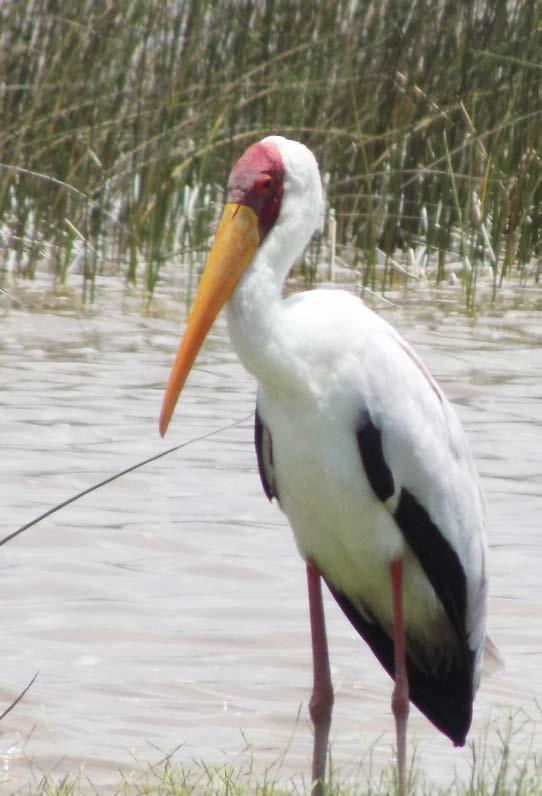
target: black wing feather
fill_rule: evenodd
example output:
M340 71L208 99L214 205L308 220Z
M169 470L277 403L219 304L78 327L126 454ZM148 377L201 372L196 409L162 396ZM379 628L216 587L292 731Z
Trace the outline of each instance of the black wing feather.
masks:
M416 557L442 605L457 636L458 652L452 659L435 667L435 661L429 661L423 669L410 657L407 662L411 700L433 723L457 745L463 745L471 722L473 694L473 669L474 653L469 649L466 621L467 586L465 572L455 551L428 513L411 492L403 487L393 516L407 543ZM381 430L373 423L369 414L364 412L356 434L361 459L369 482L377 498L384 502L394 494L395 487L391 470L384 457ZM394 672L393 641L377 622L366 619L347 598L328 583L331 592L356 629L367 642L384 667L392 677Z
M273 455L271 434L268 429L264 424L258 411L258 406L256 406L255 413L254 436L258 467L261 481L265 493L270 502L274 498L279 499L276 489L273 462Z
M410 699L429 720L457 746L463 746L471 723L472 715L472 664L464 660L452 660L450 664L436 669L422 669L407 655L406 665L409 685ZM394 649L393 640L378 623L367 618L339 591L330 582L326 581L327 585L335 599L356 630L366 642L389 675L394 678Z
M367 412L363 417L356 434L360 454L367 478L377 498L383 502L393 495L395 490L392 473L385 460L383 452L381 431L372 422Z

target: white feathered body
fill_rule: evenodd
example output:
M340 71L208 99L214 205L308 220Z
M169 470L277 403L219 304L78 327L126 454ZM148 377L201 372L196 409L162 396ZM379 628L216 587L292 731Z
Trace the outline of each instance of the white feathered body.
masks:
M458 417L420 361L400 336L358 299L342 291L316 290L291 297L281 303L281 337L289 341L287 354L280 355L275 338L272 365L267 373L261 357L257 368L259 413L273 440L273 462L277 491L303 557L314 562L325 576L363 610L368 609L390 631L392 611L389 565L395 559L404 559L404 610L406 635L446 655L452 640L450 624L416 557L412 555L393 516L401 486L407 487L424 507L458 555L466 575L468 589L467 622L470 649L477 652L476 679L478 683L485 626L486 601L484 509L475 470ZM397 492L384 504L375 496L364 471L356 441L356 428L366 410L383 431L383 451L392 473Z
M290 521L300 553L364 615L373 618L391 635L392 607L389 568L393 559L404 561L404 616L407 647L421 646L436 663L454 654L455 635L445 610L393 517L402 487L407 489L423 507L456 554L466 577L467 599L465 622L468 645L473 654L473 689L479 682L485 630L487 593L484 509L475 469L457 415L417 356L396 331L355 297L341 290L312 290L281 300L281 286L294 258L300 254L318 223L322 207L321 190L313 181L312 163L300 170L298 152L282 139L274 138L287 165L281 215L240 282L227 308L231 340L243 364L258 380L258 412L272 439L273 476L280 505ZM382 451L393 477L395 492L385 503L377 498L365 473L356 439L358 425L366 413L382 432ZM289 160L295 161L295 169L288 169Z

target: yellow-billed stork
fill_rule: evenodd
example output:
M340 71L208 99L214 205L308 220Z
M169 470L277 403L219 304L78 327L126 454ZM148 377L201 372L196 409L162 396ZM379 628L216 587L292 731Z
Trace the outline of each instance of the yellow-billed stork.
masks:
M322 577L341 608L395 682L391 703L396 725L399 794L406 794L406 727L410 700L456 745L463 745L471 723L473 699L479 683L486 636L487 552L483 504L475 468L459 420L436 382L411 348L391 326L348 292L317 289L282 299L282 287L288 271L322 221L323 195L317 162L305 145L272 135L249 147L230 171L227 200L167 386L160 421L160 434L165 433L177 400L205 336L226 301L230 339L243 365L259 381L255 421L255 444L260 475L267 498L275 498L287 516L307 569L314 677L310 711L315 730L312 773L314 793L322 793L333 699L321 591Z

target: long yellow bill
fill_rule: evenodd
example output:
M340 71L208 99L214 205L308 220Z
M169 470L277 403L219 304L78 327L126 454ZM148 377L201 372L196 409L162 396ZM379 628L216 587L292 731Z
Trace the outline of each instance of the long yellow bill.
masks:
M235 288L241 275L252 259L260 243L260 236L257 217L254 211L246 205L226 203L219 225L188 319L184 335L180 343L167 385L162 405L159 426L161 437L165 434L179 396L199 350L216 317Z

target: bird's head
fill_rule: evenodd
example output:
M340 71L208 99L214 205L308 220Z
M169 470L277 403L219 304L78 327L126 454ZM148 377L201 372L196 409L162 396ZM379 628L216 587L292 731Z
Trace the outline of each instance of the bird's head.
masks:
M302 250L320 222L323 204L321 183L317 163L311 152L302 144L277 136L270 136L249 147L235 164L228 179L227 200L188 319L185 331L172 368L163 401L159 425L161 436L165 433L181 391L198 352L217 315L233 292L241 277L253 260L259 248L270 244L273 237L276 243L289 246L293 260Z

